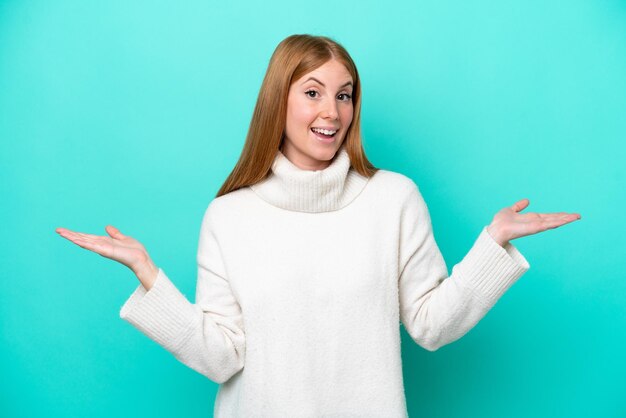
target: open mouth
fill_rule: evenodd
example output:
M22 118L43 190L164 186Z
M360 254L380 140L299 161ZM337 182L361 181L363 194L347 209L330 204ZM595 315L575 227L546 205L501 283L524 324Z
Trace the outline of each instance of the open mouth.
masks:
M336 134L339 130L329 130L317 128L311 128L311 131L317 136L322 139L324 139L328 140L333 139Z

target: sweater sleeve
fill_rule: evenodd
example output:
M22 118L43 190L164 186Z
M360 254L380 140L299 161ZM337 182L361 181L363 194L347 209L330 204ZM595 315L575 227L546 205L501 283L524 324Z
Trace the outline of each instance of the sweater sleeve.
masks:
M244 367L245 339L242 312L227 280L218 242L213 232L209 208L205 213L201 228L197 255L198 275L196 291L196 303L192 304L179 292L160 267L155 283L148 291L140 284L120 309L120 316L175 356L179 361L217 383L223 383Z
M454 266L449 277L446 264L434 238L429 211L416 184L412 182L411 189L403 203L401 214L399 296L401 321L414 341L427 350L433 351L462 337L482 319L498 300L531 266L515 247L509 243L502 247L489 235L485 225L465 258Z

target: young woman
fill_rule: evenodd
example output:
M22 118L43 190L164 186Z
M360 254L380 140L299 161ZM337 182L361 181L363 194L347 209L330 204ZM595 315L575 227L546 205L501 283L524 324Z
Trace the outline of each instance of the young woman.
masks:
M458 339L470 330L529 267L529 263L509 241L579 220L581 215L564 213L519 213L530 204L526 198L499 211L488 226L483 228L469 252L449 273L434 238L429 213L416 183L400 173L374 168L363 152L360 130L360 79L352 59L343 47L327 37L294 34L281 42L273 53L258 98L246 142L238 163L205 212L199 236L196 302L192 305L153 262L140 242L107 225L108 236L98 236L57 228L59 234L82 247L130 267L141 283L121 308L120 316L173 354L177 359L220 385L215 405L215 417L279 417L354 416L403 417L407 415L402 375L399 325L400 321L417 344L431 351Z

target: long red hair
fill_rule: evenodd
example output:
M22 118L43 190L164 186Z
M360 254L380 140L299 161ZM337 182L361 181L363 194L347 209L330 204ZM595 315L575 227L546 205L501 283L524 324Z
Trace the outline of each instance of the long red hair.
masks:
M287 101L290 85L305 75L332 59L336 59L346 67L354 82L352 95L353 107L353 119L346 133L344 144L350 158L352 168L365 177L370 177L379 169L372 165L365 155L362 144L360 121L361 95L361 84L356 66L345 48L335 41L327 37L304 34L290 35L278 44L270 60L258 97L242 152L235 167L217 193L216 198L237 189L255 184L268 176L277 152L282 146L286 121Z

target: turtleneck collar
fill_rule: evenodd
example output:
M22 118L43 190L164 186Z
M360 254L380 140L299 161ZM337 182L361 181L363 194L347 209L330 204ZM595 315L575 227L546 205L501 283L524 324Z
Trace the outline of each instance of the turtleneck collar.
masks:
M279 150L277 152L268 177L250 187L260 198L273 205L283 209L302 212L326 212L340 209L351 203L363 189L369 179L352 169L350 159L344 144L341 145L329 166L321 170L304 170L295 165Z

